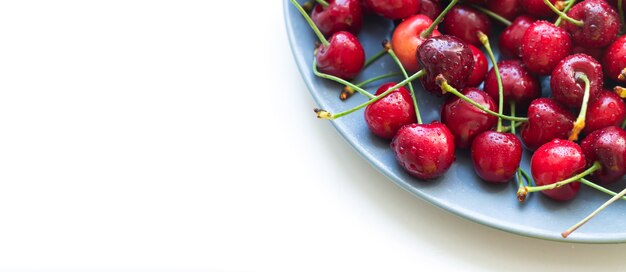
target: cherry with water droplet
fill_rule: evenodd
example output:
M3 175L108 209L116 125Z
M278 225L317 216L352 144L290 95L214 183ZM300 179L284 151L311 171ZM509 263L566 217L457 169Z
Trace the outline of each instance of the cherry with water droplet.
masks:
M519 60L506 60L497 63L502 77L504 104L507 105L513 100L521 109L527 107L531 101L537 98L541 95L540 85L538 79L528 71ZM495 72L492 68L488 73L485 80L484 89L494 100L498 99L498 86Z
M537 21L530 26L524 34L521 43L521 57L523 62L529 71L541 75L549 75L560 61L564 58L569 55L572 44L568 33L564 30L555 26L551 23L546 21Z
M481 44L476 34L479 31L484 33L489 36L491 32L491 24L489 18L483 13L473 8L462 5L458 5L453 8L450 11L446 16L442 24L442 31L448 35L456 36L467 43L474 45L479 45Z
M474 63L472 51L467 44L458 38L448 35L442 35L435 37L429 38L418 48L417 57L420 66L426 70L426 75L420 79L424 89L434 94L441 95L441 91L435 79L440 73L448 82L453 87L459 89L465 86L474 68Z
M602 184L606 184L614 182L622 178L626 173L626 130L615 126L611 126L594 131L581 142L581 147L587 160L588 167L596 161L600 163L601 168L589 176L590 180Z
M537 186L541 186L553 184L567 179L583 171L586 165L586 159L580 146L573 142L561 139L554 139L538 148L532 156L530 164L532 176ZM574 198L580 189L580 183L576 182L571 182L557 188L548 190L541 190L542 193L552 199L560 201L566 201Z
M531 150L535 150L544 144L554 139L567 139L573 127L574 117L568 110L550 98L537 98L530 103L527 113L528 118L528 122L522 124L520 135L525 147Z
M520 164L522 156L522 146L519 140L514 134L494 131L486 131L476 136L471 145L471 157L476 174L482 179L488 182L497 183L501 183L509 181L515 174Z
M497 121L497 117L493 116L465 101L456 96L448 98L442 107L441 114L441 120L449 129L454 136L456 148L468 148L471 144L474 138L479 134L494 127ZM491 97L484 92L476 88L464 88L461 92L463 95L489 109L495 111L497 106Z
M328 0L327 2L328 6L325 7L319 3L312 9L311 18L315 24L325 36L329 36L338 31L347 31L355 35L359 33L363 24L363 17L361 7L359 0Z
M373 134L385 139L392 139L400 128L405 125L415 123L416 119L416 115L411 96L408 90L404 87L400 87L385 96L379 100L367 106L364 112L365 120L368 127ZM381 85L375 95L379 95L396 85L395 81Z

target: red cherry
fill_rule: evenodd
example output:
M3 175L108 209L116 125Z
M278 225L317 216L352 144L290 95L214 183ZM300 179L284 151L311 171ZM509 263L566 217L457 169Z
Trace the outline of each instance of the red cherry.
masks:
M406 88L400 87L385 96L379 100L367 106L364 112L366 124L372 133L384 139L392 139L400 128L405 125L411 124L416 121L416 114L411 95ZM392 82L384 84L376 91L377 96L397 84Z
M529 71L542 75L549 75L560 61L564 58L569 55L571 47L571 41L568 33L562 29L554 26L553 24L546 21L537 21L530 26L525 33L522 39L521 48L521 54L523 62Z
M528 120L522 126L520 134L522 141L527 148L531 150L535 150L544 144L556 138L567 139L569 134L573 127L574 117L570 112L550 98L539 98L532 101L527 112Z
M521 58L521 42L525 32L536 20L534 18L527 16L523 15L518 17L513 21L511 25L505 28L501 35L499 39L499 46L501 54L505 57L510 58Z
M432 20L436 20L435 19L442 11L441 5L440 4L438 0L421 0L421 7L419 13L428 17Z
M407 18L417 13L420 9L420 0L363 0L364 5L370 10L377 14L393 20Z
M601 62L605 49L606 48L589 48L583 47L579 45L574 45L572 48L571 53L574 54L578 54L580 53L588 55L592 57L599 62Z
M626 35L618 38L610 45L606 49L603 59L603 66L607 76L612 79L619 80L618 77L624 68L626 68Z
M523 9L530 15L534 17L543 19L547 18L554 17L555 13L541 0L522 0L521 3ZM555 4L558 0L550 0L550 3Z
M472 87L476 87L482 83L487 73L488 67L488 62L486 57L484 53L479 49L473 45L469 45L473 55L474 63L474 68L467 82L466 86Z
M573 6L567 14L571 18L577 20L582 21L582 26L578 26L566 20L563 21L562 27L571 33L573 42L584 47L593 48L603 47L609 45L617 36L620 26L620 20L616 11L603 0L586 0Z
M525 108L533 100L541 96L540 84L536 77L529 73L522 65L520 61L516 60L506 60L498 63L498 66L502 81L504 104L508 105L511 101L515 101L520 108ZM485 78L484 90L495 100L499 99L499 91L495 72L492 68L488 73L486 79Z
M320 72L336 76L348 80L352 79L358 75L364 66L365 60L365 54L360 42L353 34L345 31L340 31L332 35L329 41L329 45L326 47L322 45L318 47L316 55L317 67Z
M415 15L400 23L393 32L391 42L393 51L394 51L405 69L410 72L414 73L420 70L416 56L417 50L427 38L420 37L421 33L428 29L433 22L431 19L424 15ZM431 37L442 35L438 30L434 30Z
M595 100L591 101L588 107L586 118L586 123L583 132L587 134L599 129L611 126L620 126L626 117L626 105L622 99L618 95L613 92L604 90L598 95Z
M520 15L523 11L521 4L522 0L492 0L487 2L487 8L493 12L509 20L513 20Z
M363 22L363 17L361 7L359 0L329 0L327 8L320 5L316 5L311 14L311 18L315 24L325 36L329 36L338 31L348 31L355 35L356 35L360 32Z
M533 178L538 186L549 185L569 178L581 172L585 169L586 161L580 146L573 142L560 139L555 139L538 148L531 158L530 166ZM540 191L545 195L555 200L564 201L574 198L580 189L580 183L576 182L572 182L557 188L548 190Z
M485 131L477 136L472 143L471 148L471 156L475 171L479 177L486 181L496 183L506 182L514 176L522 158L522 146L519 140L514 134L491 131Z
M441 120L449 129L454 136L455 142L455 146L459 148L465 148L469 147L474 138L479 134L494 127L497 121L497 117L493 116L463 100L456 96L451 97L443 104L441 112ZM464 88L461 92L467 97L492 111L496 111L496 104L486 93L476 88Z
M554 100L572 109L579 109L582 103L585 87L585 83L581 80L577 80L576 73L582 73L586 75L590 82L590 101L594 100L602 90L603 86L603 75L601 65L593 57L583 54L571 55L561 60L552 73L550 84Z
M475 9L462 5L457 5L450 10L446 15L442 25L443 32L449 35L453 35L470 44L479 46L481 43L477 36L479 30L489 36L491 32L491 24L488 17L483 13Z
M437 122L429 124L413 124L402 127L393 139L391 143L391 148L399 164L411 175L420 179L433 179L441 176L448 170L455 159L455 154L454 137L445 125Z
M458 38L448 35L441 35L443 36L432 37L428 39L418 48L417 57L420 66L427 71L426 75L419 79L426 90L437 95L441 95L441 88L435 83L435 79L440 73L445 78L452 87L459 89L465 86L473 70L474 64L473 56L471 50L467 44Z
M581 147L587 159L587 165L589 166L597 161L600 162L601 168L593 173L590 177L592 181L603 184L611 183L616 181L623 177L626 173L626 131L616 126L610 126L593 132L584 139L581 143Z

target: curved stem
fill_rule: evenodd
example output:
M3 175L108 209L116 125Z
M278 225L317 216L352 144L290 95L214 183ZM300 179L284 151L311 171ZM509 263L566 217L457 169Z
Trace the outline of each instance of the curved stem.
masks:
M328 7L330 5L324 0L315 0L316 2L324 7Z
M380 51L375 54L375 55L368 59L366 61L363 69L367 68L367 67L375 61L377 60L386 54L389 48L384 47L381 51Z
M290 0L293 5L295 6L305 19L316 35L320 41L324 46L328 46L330 44L329 43L319 29L315 24L310 17L302 7L301 5L296 2L296 0Z
M316 60L314 57L313 64L313 71L316 76L334 81L341 84L345 85L349 87L353 90L355 90L364 95L370 99L374 97L374 95L373 95L352 83L338 77L320 72L318 70L316 66Z
M576 73L576 79L580 79L584 81L585 85L583 99L580 111L578 116L575 122L569 137L569 141L574 141L578 140L578 136L579 134L585 126L586 115L587 111L588 103L590 95L590 82L587 76L583 73Z
M520 182L517 193L517 197L519 202L523 202L526 200L528 192L525 190L525 186ZM533 182L532 178L530 177L528 173L521 168L518 168L518 175L521 173L528 186L532 186Z
M618 194L597 184L584 178L582 178L578 181L580 182L587 186L588 186L594 189L609 195L614 196ZM622 197L622 200L626 200L626 197Z
M452 0L448 5L438 16L427 29L423 31L420 35L420 37L425 39L429 38L439 23L443 20L445 16L459 1L460 0Z
M368 84L372 82L387 78L403 75L401 73L397 72L392 72L394 73L389 73L377 76L366 80L355 85L359 87L363 87L363 86Z
M561 234L563 238L567 238L570 234L588 221L597 214L603 210L608 206L617 200L625 195L626 195L626 188L621 191L621 192L614 196L603 204L593 212L586 217L582 220Z
M325 119L333 120L349 114L365 107L377 101L383 97L412 81L425 75L426 71L422 69L399 83L398 83L384 92L361 104L351 109L335 114L334 114L322 109L314 109L314 111L317 115L318 118Z
M527 193L548 190L557 188L572 182L578 181L579 179L588 175L592 173L601 168L601 167L600 163L596 161L591 167L584 171L574 176L564 180L551 184L540 186L527 186L526 185L525 190Z
M509 26L513 23L512 22L494 12L488 9L482 7L475 4L470 4L470 6L480 11L490 17L494 19L507 26Z
M490 114L503 119L511 121L526 122L528 121L528 118L507 116L493 111L478 103L469 98L461 93L453 87L447 83L447 81L442 75L438 75L436 79L437 85L441 88L443 93L448 92L456 96L478 108Z
M522 125L523 122L513 122L513 120L510 126L505 126L503 127L503 131L501 132L510 132L514 129L512 127L514 124L515 128L516 128ZM512 117L514 117L513 115Z
M567 13L572 7L576 2L576 0L569 0L567 3L567 4L562 11L563 13ZM556 21L555 22L555 26L557 26L558 27L561 23L563 19L561 18L563 17L558 17Z
M480 41L486 49L493 66L493 70L495 71L496 79L497 79L499 99L498 100L498 114L501 115L503 114L503 85L502 80L497 63L497 62L490 46L489 40L487 36L483 33L479 31L477 35ZM502 118L499 118L497 124L497 132L502 132Z
M563 12L558 9L548 0L543 0L546 5L552 10L561 18L575 25L580 27L584 25L583 21L577 20L574 19L568 16Z
M422 120L417 101L415 92L411 82L409 82L408 85L411 95L416 115L418 124L422 124ZM405 78L408 78L408 75L405 69L402 64L393 50L393 49L389 48L388 52L393 59L399 67L401 71ZM391 46L387 46L385 47L389 47Z

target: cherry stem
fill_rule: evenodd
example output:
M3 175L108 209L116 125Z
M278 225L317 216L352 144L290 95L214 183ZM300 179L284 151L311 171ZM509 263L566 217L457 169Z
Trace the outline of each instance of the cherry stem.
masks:
M503 24L507 26L509 26L513 23L512 22L494 12L490 10L474 4L470 4L472 7L480 11L490 17Z
M406 79L398 83L384 92L380 94L375 96L371 99L351 109L338 113L334 114L322 109L314 109L314 111L317 115L318 118L325 119L334 120L343 116L347 115L365 107L379 100L387 95L392 92L414 80L423 76L427 73L423 68Z
M563 12L561 11L557 8L548 0L543 0L546 5L552 10L561 18L579 27L583 26L584 22L579 20L576 20L570 17Z
M503 128L503 132L511 132L513 130L512 125L514 125L516 128L522 125L522 122L514 122L510 125L512 126L505 126Z
M420 113L417 101L415 92L411 82L409 82L408 85L412 98L417 119L417 124L422 124L421 114ZM384 47L389 47L388 52L389 54L396 63L400 69L405 78L405 79L409 77L405 69L395 53L390 47L389 45L388 45Z
M324 7L328 7L329 6L328 2L327 2L324 0L315 0L316 2Z
M569 183L577 181L582 178L592 173L601 168L601 164L600 163L596 161L591 167L584 171L576 175L564 180L551 184L540 186L526 186L524 189L526 193L535 192L553 189L560 187Z
M585 185L604 193L614 196L618 194L614 192L594 183L594 182L588 180L584 178L581 178L579 181ZM623 200L626 200L626 197L622 197Z
M603 204L593 212L570 228L561 234L563 238L566 238L573 232L583 225L597 214L614 202L625 195L626 195L626 188L619 193L614 196Z
M478 31L477 35L480 41L486 49L490 59L493 65L493 69L495 73L498 85L498 93L499 97L498 102L498 114L501 115L503 114L503 85L496 59L490 46L489 40L487 36L482 32ZM496 132L502 132L502 118L498 118L497 127Z
M353 90L355 90L362 94L370 99L374 97L374 95L373 95L356 85L350 82L335 76L323 73L318 71L316 65L316 60L314 57L313 64L313 71L316 76L334 81L343 85L347 86Z
M456 96L489 114L509 121L526 122L528 121L528 118L520 117L514 117L501 114L497 113L474 101L461 93L453 87L447 83L447 80L441 74L436 77L436 84L442 89L442 93L451 93Z
M510 101L510 105L511 115L513 117L515 117L516 107L515 101L511 100L513 101ZM510 127L511 133L515 135L516 133L515 126L516 128L516 123L515 121L511 121L511 123Z
M401 75L401 73L389 73L385 74L368 79L360 83L354 85L358 86L356 87L361 87L372 82L382 79ZM355 89L347 85L345 86L344 86L343 90L340 94L340 99L342 100L346 100L350 97L355 93Z
M576 0L570 0L566 2L568 3L567 4L562 11L562 12L567 13L572 7L576 2ZM558 17L554 24L554 25L558 27L561 23L563 19L561 18L563 17Z
M585 126L585 122L587 110L588 103L590 95L590 82L587 76L583 73L577 72L575 75L576 79L580 79L584 81L585 85L583 99L580 111L578 116L570 133L569 140L574 141L578 140L578 136L579 134Z
M310 17L302 7L301 5L296 2L296 0L290 0L293 5L295 6L305 19L316 35L322 44L325 47L329 45L329 43L319 29L315 24Z
M526 200L527 196L527 192L525 191L525 187L522 183L521 181L520 181L517 193L517 197L519 202L523 202ZM518 179L520 172L524 179L525 180L527 185L532 186L532 179L527 172L523 170L524 169L518 167Z
M366 68L375 61L384 56L389 49L385 45L384 48L373 56L371 58L367 59L364 65L364 69ZM386 42L386 39L385 41L382 42Z
M420 37L425 39L429 38L439 23L443 20L445 16L459 1L460 0L452 0L448 5L435 19L427 29L423 31L420 35Z

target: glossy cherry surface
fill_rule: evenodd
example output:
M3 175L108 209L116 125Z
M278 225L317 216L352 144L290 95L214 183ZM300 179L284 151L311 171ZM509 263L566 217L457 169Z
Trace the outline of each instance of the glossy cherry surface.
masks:
M436 94L441 95L441 90L436 84L435 79L439 74L443 75L450 85L456 89L460 89L465 86L473 70L474 62L471 50L467 44L458 38L448 35L443 35L435 37L429 38L418 48L417 57L420 66L426 70L427 74L419 79L427 91Z
M593 57L583 54L575 54L567 57L560 61L553 71L550 81L550 86L552 91L552 95L555 100L563 105L573 109L577 109L581 107L585 88L585 82L576 78L576 73L582 73L586 75L590 82L590 100L593 100L603 90L603 74L601 64L596 61Z
M530 15L536 18L540 18L544 19L554 17L555 13L541 0L521 0L521 5L524 10ZM551 3L554 4L558 1L556 0L550 0Z
M618 77L624 68L626 68L626 35L618 38L611 44L606 48L603 58L603 67L608 77L614 80L619 80Z
M616 11L607 3L603 0L586 0L573 6L567 15L573 19L584 22L582 26L577 26L566 20L563 21L562 28L566 29L571 35L573 42L584 47L593 48L599 48L609 45L617 37L620 26L620 20Z
M520 135L523 142L527 149L534 150L538 148L542 145L556 138L567 139L572 128L575 117L566 109L553 100L548 98L537 98L529 104L527 115L529 121L522 124Z
M472 87L476 87L481 84L484 80L488 70L488 62L486 57L484 53L479 49L473 45L469 45L473 55L474 63L474 68L467 82L466 86Z
M355 35L359 33L363 24L363 17L361 7L359 0L330 0L326 2L329 4L326 8L319 4L316 5L311 14L311 18L315 24L325 36L329 36L338 31L348 31Z
M587 160L587 167L597 161L601 164L600 170L596 171L589 177L592 181L603 184L615 182L621 178L626 174L626 131L616 126L610 126L593 132L584 139L581 143L581 147Z
M420 69L416 56L418 49L426 39L426 38L421 37L421 33L428 29L433 22L431 19L424 15L415 15L403 21L397 26L392 35L392 41L391 39L392 48L398 57L400 61L406 70L413 73L416 72ZM431 35L431 37L441 36L441 34L436 28Z
M537 186L549 185L564 180L584 171L586 164L585 157L580 146L573 142L561 139L555 139L538 148L531 158L530 164L532 176ZM576 182L571 182L555 189L540 191L545 195L555 200L564 201L574 198L580 189L580 183Z
M491 24L488 17L483 13L470 7L462 5L458 5L454 7L446 15L442 25L442 31L448 35L453 35L470 44L480 46L481 44L477 36L478 30L489 36L491 32Z
M568 33L564 30L555 26L551 23L546 21L537 21L528 28L523 37L521 43L521 57L524 64L531 72L542 75L549 75L560 61L564 58L569 55L572 44Z
M421 0L421 5L419 13L428 17L432 20L436 20L434 19L442 12L442 8L438 0Z
M490 115L456 96L451 97L443 104L441 112L441 120L449 129L454 136L456 148L468 148L475 137L479 134L494 127L497 121L497 117ZM497 111L496 104L491 97L484 92L476 88L465 88L460 92L472 100L493 111Z
M594 100L589 103L586 118L586 123L582 133L588 134L594 131L605 127L614 126L620 126L626 117L626 105L622 99L616 94L610 91L604 90Z
M406 88L400 87L374 103L367 106L364 112L365 121L368 127L373 134L385 139L392 139L400 128L405 125L411 124L416 122L416 114L410 93ZM396 84L394 81L383 85L377 90L376 95L383 93Z
M503 56L507 58L521 58L521 45L522 39L526 31L536 20L528 16L522 15L513 20L511 25L505 28L505 29L500 36L499 41L499 45L500 51Z
M411 175L420 179L433 179L442 176L450 167L455 160L455 152L454 137L445 125L437 122L429 124L413 124L402 127L393 139L391 143L391 148L398 163Z
M489 182L498 183L507 182L514 176L522 158L522 146L519 140L514 134L491 131L485 131L477 136L472 143L471 148L471 157L476 174L482 179Z
M367 9L377 14L393 20L398 19L402 19L407 18L417 13L420 9L420 0L362 0L363 4L367 7Z
M519 60L506 60L498 63L498 66L501 76L503 88L504 105L509 105L510 101L515 101L518 108L524 108L528 106L532 100L538 98L541 94L540 84L537 78L526 70ZM499 90L495 72L492 68L488 73L485 80L484 90L495 100L499 99Z
M493 12L509 20L513 20L520 15L523 11L521 4L522 0L491 0L486 3L486 7Z
M343 31L334 33L329 40L329 45L326 47L322 45L318 47L316 55L317 66L320 72L336 76L348 80L352 79L358 75L364 66L365 60L365 55L363 47L357 38L349 32Z

